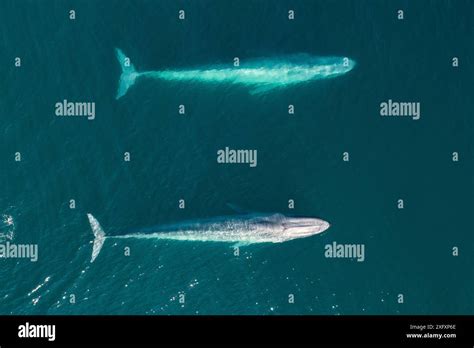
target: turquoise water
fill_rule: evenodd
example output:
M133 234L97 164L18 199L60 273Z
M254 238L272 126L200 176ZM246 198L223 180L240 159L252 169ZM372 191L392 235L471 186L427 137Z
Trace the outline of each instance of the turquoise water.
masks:
M38 262L21 259L0 259L0 314L472 314L474 310L473 231L474 189L472 93L473 25L474 2L466 1L244 1L81 1L77 2L4 0L0 2L0 118L0 184L0 214L11 217L13 225L1 224L2 241L39 244ZM93 213L108 235L119 235L158 225L233 214L226 203L234 203L248 210L320 217L330 222L332 227L322 235L276 244L261 244L241 248L239 256L226 244L143 240L108 240L94 263L90 263L93 236L85 214ZM301 53L317 56L351 57L358 65L346 75L252 95L245 86L177 82L145 79L134 85L123 98L115 99L120 73L114 50L117 46L129 55L138 71L186 69L192 67L232 64L233 59L276 58ZM421 103L421 119L381 118L378 105L389 99ZM227 147L258 150L258 166L217 164L215 151ZM96 119L55 117L55 103L65 100L96 103ZM365 244L365 261L325 258L324 247L332 242ZM404 8L405 20L396 20L397 9ZM178 10L186 9L186 20L178 20ZM451 67L452 56L459 57L459 68ZM295 9L295 21L287 20L288 10ZM69 20L69 9L76 9L76 20ZM397 199L404 198L404 210L397 209ZM344 151L350 152L350 162L341 161ZM452 162L452 152L459 152L460 162ZM295 105L295 115L288 115L288 104ZM288 199L295 199L295 210L288 209ZM186 209L178 209L178 200L185 199ZM184 116L177 112L181 103L187 108ZM76 199L76 209L69 209L69 199ZM130 152L131 162L124 162L124 152ZM15 67L15 57L21 57L21 68ZM459 247L459 256L452 256L452 247ZM404 294L404 304L397 303L398 294ZM21 162L15 162L15 152L21 152ZM125 247L130 247L130 256L124 256Z

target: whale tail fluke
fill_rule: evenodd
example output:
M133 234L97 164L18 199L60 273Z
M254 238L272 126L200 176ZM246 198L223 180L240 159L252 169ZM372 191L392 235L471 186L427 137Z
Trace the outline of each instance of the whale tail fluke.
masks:
M100 252L105 241L106 236L104 232L96 218L91 214L87 214L89 221L90 225L94 235L93 248L91 258L91 263L96 259Z
M116 48L116 56L119 63L122 71L119 79L119 83L117 91L116 99L118 99L126 94L128 90L134 83L139 74L136 71L134 66L130 62L130 61L120 49Z

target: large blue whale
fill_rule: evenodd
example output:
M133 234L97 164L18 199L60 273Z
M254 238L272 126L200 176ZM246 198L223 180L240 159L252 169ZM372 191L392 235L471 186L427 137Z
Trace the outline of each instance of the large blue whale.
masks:
M217 217L160 226L155 228L151 231L112 236L106 236L100 224L92 214L87 214L94 237L91 263L96 259L106 239L126 239L130 238L171 240L197 242L218 242L233 243L237 245L246 245L260 243L280 243L321 233L330 227L329 223L321 219L305 217L289 217L279 214L246 213L237 215Z
M130 87L134 85L137 80L144 78L171 81L180 81L188 83L236 84L248 87L251 94L261 94L277 88L286 87L313 80L333 78L346 73L353 69L356 63L352 59L345 57L321 57L304 54L298 54L275 58L254 59L242 62L241 66L235 67L231 64L227 65L218 65L187 69L138 72L120 49L116 49L116 55L122 70L116 96L117 100L126 94Z

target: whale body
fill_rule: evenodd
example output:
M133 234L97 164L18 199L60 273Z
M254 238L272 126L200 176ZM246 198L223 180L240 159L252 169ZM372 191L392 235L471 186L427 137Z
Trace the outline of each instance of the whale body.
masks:
M344 74L352 70L356 64L354 60L346 57L320 57L307 54L297 54L274 58L266 58L247 60L237 67L230 65L218 65L187 69L177 70L148 71L138 72L120 49L116 48L116 56L122 70L116 96L116 100L125 95L130 87L134 85L136 81L142 78L156 79L168 81L180 81L188 83L236 84L248 87L251 94L262 94L277 88L286 87L313 80L333 78Z
M164 225L130 234L111 236L106 235L96 218L91 214L87 214L91 228L94 234L93 248L91 262L97 257L106 239L154 239L196 242L218 242L233 243L239 245L246 245L260 243L280 243L300 238L304 238L324 232L330 227L329 223L318 218L302 217L288 217L281 214L247 214L217 217Z

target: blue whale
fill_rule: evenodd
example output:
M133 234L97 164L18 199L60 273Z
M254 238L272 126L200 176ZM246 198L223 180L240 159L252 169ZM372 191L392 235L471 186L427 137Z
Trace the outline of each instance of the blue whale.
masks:
M251 94L262 94L277 88L292 86L313 80L333 78L345 74L353 69L356 64L354 60L346 57L320 57L307 54L298 54L275 58L268 58L254 59L243 62L238 68L231 65L218 65L187 69L173 70L149 71L138 72L120 49L116 49L116 55L122 70L116 95L116 99L120 98L139 80L143 78L171 81L181 81L185 83L232 84L248 87Z
M91 214L87 214L90 225L94 235L93 247L91 261L92 262L96 259L106 239L153 239L195 242L216 242L233 243L237 245L245 245L261 243L280 243L300 238L304 238L324 232L330 227L329 223L321 219L308 217L290 217L280 214L261 214L250 213L230 216L225 216L184 222L156 227L153 231L142 232L113 236L107 236L96 218Z

